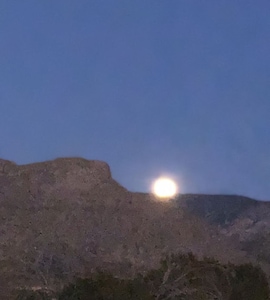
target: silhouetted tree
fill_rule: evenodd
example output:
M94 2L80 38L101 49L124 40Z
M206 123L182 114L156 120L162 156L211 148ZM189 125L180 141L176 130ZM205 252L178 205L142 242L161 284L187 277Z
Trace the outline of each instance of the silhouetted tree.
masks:
M157 300L166 299L205 299L209 300L214 299L220 299L224 300L229 299L231 289L230 286L229 273L226 268L216 261L207 259L203 260L199 260L191 253L185 254L171 255L161 262L161 267L157 270L150 271L145 278L146 282L149 286L152 293Z

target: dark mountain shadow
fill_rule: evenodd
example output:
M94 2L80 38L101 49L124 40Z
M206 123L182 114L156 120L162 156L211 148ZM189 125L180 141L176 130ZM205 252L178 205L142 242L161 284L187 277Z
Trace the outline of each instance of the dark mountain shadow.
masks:
M187 194L183 195L179 195L176 200L179 207L186 208L189 212L207 220L210 224L216 224L222 226L226 226L232 222L247 210L256 207L261 204L261 202L247 197L235 195L215 195L193 194Z

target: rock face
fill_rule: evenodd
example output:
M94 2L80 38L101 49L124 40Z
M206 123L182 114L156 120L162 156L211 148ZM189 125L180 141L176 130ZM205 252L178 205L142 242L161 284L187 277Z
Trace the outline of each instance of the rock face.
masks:
M100 197L106 196L108 190L113 189L112 194L107 196L108 203L113 200L117 193L126 193L125 189L121 187L112 179L109 166L105 162L97 161L90 161L79 158L62 158L51 161L19 166L12 162L0 159L0 224L1 228L0 243L0 263L9 264L9 276L7 273L1 274L6 280L11 276L12 282L16 283L16 276L20 278L22 274L31 281L31 276L27 276L34 270L25 271L25 266L29 265L29 261L35 261L38 257L49 256L57 257L59 263L67 258L71 261L67 264L73 265L75 271L81 267L82 263L79 258L75 263L75 257L79 257L71 248L80 251L82 245L86 243L87 238L83 237L83 233L88 232L87 221L83 224L87 209ZM90 246L96 241L89 241ZM91 216L88 211L89 220ZM70 240L74 241L73 245Z
M51 161L20 166L8 161L0 160L0 265L4 271L0 275L0 282L6 290L15 286L32 285L56 286L70 279L75 273L85 277L96 268L108 269L120 276L129 276L157 266L162 256L168 252L191 251L200 256L211 256L221 260L241 263L252 259L242 246L243 242L228 231L222 232L217 225L207 219L199 210L200 214L195 212L196 195L181 196L178 201L166 203L158 202L150 195L146 194L129 192L112 178L109 166L104 162L87 160L79 158L62 158ZM238 213L230 221L237 220ZM192 211L192 205L188 206L188 200L194 206Z

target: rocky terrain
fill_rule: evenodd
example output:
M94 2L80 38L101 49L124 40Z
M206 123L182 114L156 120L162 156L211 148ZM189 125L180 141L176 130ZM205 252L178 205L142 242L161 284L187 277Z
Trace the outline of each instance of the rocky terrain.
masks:
M0 289L8 294L14 287L33 286L47 286L55 288L72 279L74 275L86 276L97 268L108 270L119 276L131 276L157 266L162 256L168 253L191 251L200 257L211 256L223 262L243 263L249 261L260 263L268 273L270 260L268 236L270 231L270 205L247 198L236 196L181 195L176 199L166 203L157 201L151 194L131 193L113 179L108 165L104 162L87 160L80 158L60 158L52 161L24 165L17 165L11 161L0 160L0 265L1 269L0 280Z

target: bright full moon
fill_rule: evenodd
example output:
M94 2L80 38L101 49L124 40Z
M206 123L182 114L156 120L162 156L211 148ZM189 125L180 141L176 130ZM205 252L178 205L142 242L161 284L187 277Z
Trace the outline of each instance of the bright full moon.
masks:
M152 188L153 192L157 197L162 198L166 198L175 196L177 192L177 186L175 182L171 179L166 177L161 177L154 181L154 183Z

